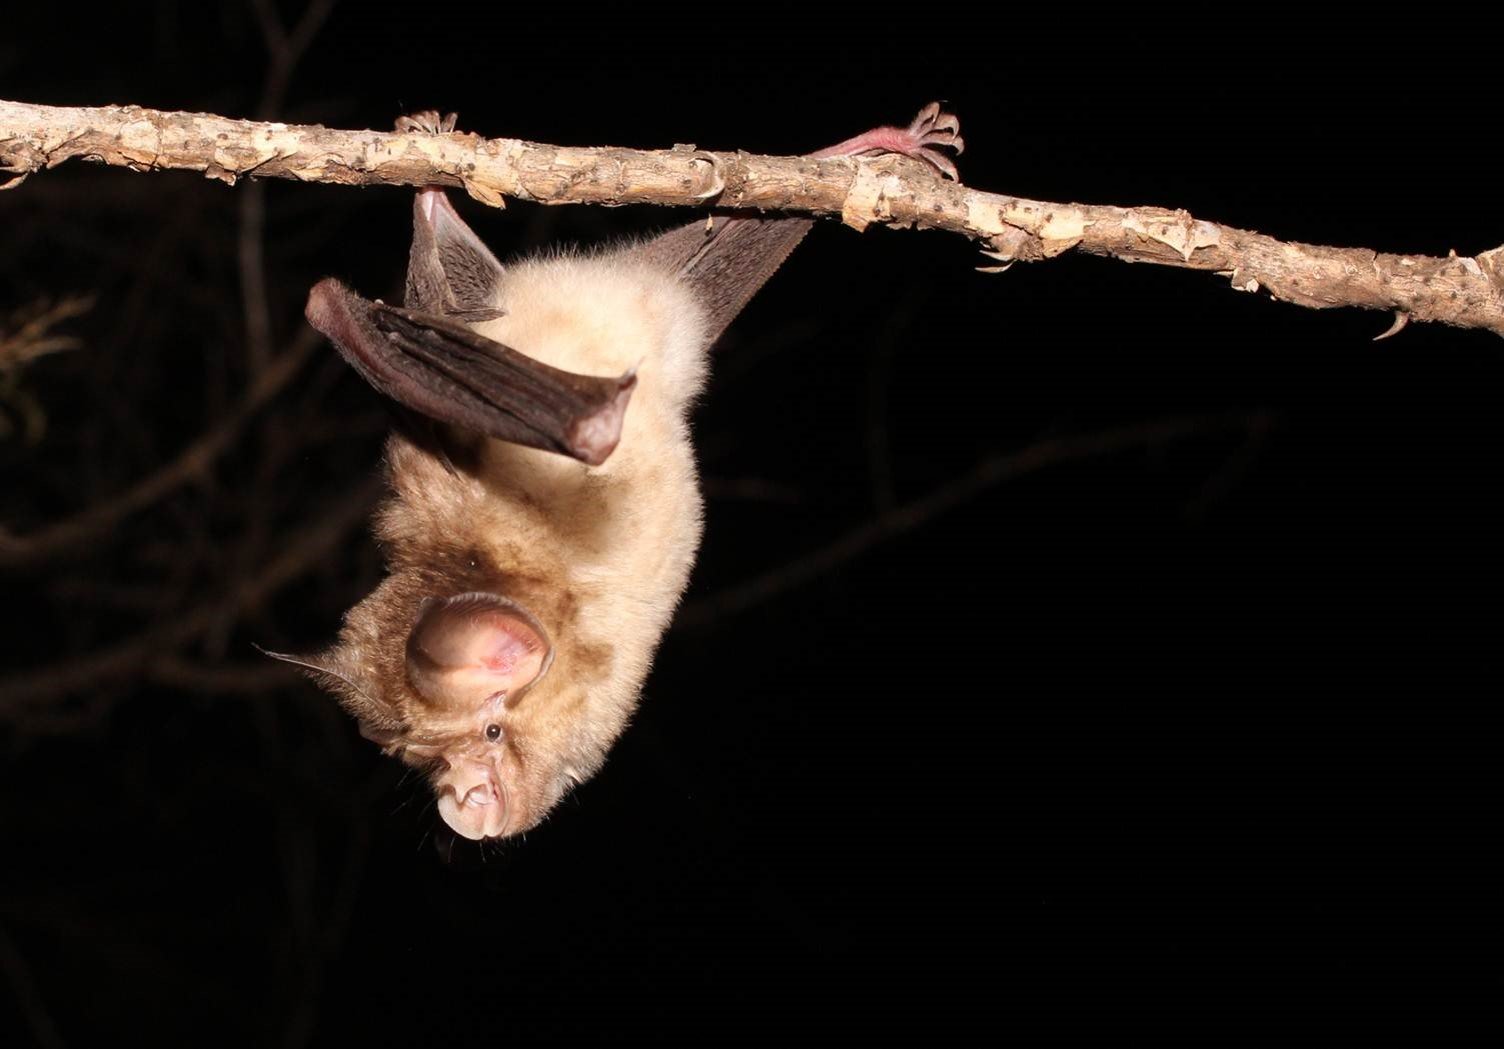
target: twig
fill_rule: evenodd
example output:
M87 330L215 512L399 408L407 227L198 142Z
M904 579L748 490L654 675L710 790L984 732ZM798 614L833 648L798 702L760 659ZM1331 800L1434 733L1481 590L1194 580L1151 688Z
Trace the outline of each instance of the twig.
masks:
M157 657L177 649L232 616L237 615L267 599L283 585L296 578L321 559L368 515L383 485L378 478L370 478L333 505L307 529L288 538L275 558L235 585L224 597L187 611L114 646L55 665L0 680L0 720L15 720L38 702L84 690L105 679L116 680L141 671Z
M222 453L232 446L246 422L296 375L297 371L319 345L322 337L306 327L295 338L294 343L259 374L238 405L216 425L193 441L177 457L115 497L27 535L14 535L0 527L0 567L15 567L58 556L105 533L127 515L150 506L180 486L203 474Z
M466 134L436 135L337 130L125 107L67 108L0 101L0 171L16 176L1 188L13 188L32 173L76 157L140 170L192 170L232 184L246 175L352 185L442 185L463 187L474 198L499 207L507 196L544 203L704 205L835 215L859 230L872 223L945 229L984 243L989 257L1005 265L1049 258L1072 249L1123 259L1217 272L1239 291L1266 291L1275 298L1311 308L1355 306L1504 335L1504 244L1473 256L1409 256L1288 242L1194 218L1183 210L1050 203L990 193L943 181L920 163L896 156L814 159L703 151L689 145L654 151L610 147L575 148Z
M976 498L991 487L1045 467L1135 447L1158 445L1198 434L1231 429L1261 429L1268 425L1264 417L1255 413L1207 418L1178 419L1087 434L1040 441L1018 452L988 458L971 471L943 485L926 496L891 509L827 545L744 582L687 604L676 617L675 627L696 628L750 608L805 583L891 539L914 530Z
M240 230L238 240L238 257L246 334L246 347L252 374L258 374L267 364L272 342L270 309L266 286L264 255L265 196L262 185L253 183L242 196L240 203ZM269 53L270 60L256 112L259 120L270 120L280 110L297 63L334 7L334 0L313 0L306 9L292 33L288 34L271 0L254 0L253 6Z
M36 986L28 965L4 926L0 926L0 968L5 974L14 998L37 1045L53 1049L61 1049L66 1045Z
M92 296L69 296L52 303L38 302L16 311L11 316L0 321L0 374L19 369L22 365L45 355L79 348L80 342L76 337L56 334L52 330L65 321L87 313L94 305Z

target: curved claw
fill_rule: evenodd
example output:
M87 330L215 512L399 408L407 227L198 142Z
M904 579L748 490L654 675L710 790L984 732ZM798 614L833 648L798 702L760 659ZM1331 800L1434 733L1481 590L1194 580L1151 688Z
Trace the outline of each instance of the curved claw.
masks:
M948 142L959 138L960 127L959 118L954 114L942 109L940 102L932 102L923 108L916 116L907 129L909 133L917 138Z
M919 140L922 145L933 145L953 149L958 155L964 151L964 140L959 136L945 135L947 136L926 135Z
M939 102L932 102L921 109L909 126L907 131L914 141L914 152L910 154L924 160L948 178L958 181L959 177L954 163L936 150L948 149L959 155L964 152L964 140L961 135L959 118L954 114L944 110Z
M418 132L430 134L446 134L454 132L457 122L457 112L452 112L441 116L438 110L426 110L415 114L399 116L395 122L395 130L399 132Z
M951 131L931 132L918 137L918 141L922 144L933 144L953 148L958 154L964 151L964 141L960 135Z
M909 133L917 135L922 134L932 126L937 117L941 115L941 104L936 101L928 104L922 108L908 126Z
M959 131L959 120L955 115L947 112L941 112L932 125L931 132L948 132L955 133Z
M959 173L954 163L943 154L932 148L922 146L916 150L913 156L926 162L937 169L942 175L954 181L959 181Z

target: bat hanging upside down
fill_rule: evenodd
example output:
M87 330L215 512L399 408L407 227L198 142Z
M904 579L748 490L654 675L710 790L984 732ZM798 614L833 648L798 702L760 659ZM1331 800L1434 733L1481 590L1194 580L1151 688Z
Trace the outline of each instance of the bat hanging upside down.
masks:
M686 415L705 378L707 349L811 228L810 219L716 216L610 252L546 255L503 266L457 214L441 189L429 187L417 193L404 308L366 300L329 278L312 288L305 315L376 389L413 413L415 424L389 438L386 461L392 495L376 518L391 574L348 613L335 647L311 657L276 656L309 669L359 722L361 734L430 776L444 823L470 840L512 835L537 825L568 790L597 771L634 709L652 658L687 582L702 530L702 506ZM956 119L932 103L906 128L879 128L813 155L820 157L899 151L953 178L956 169L941 150L963 148ZM426 114L397 121L399 130L448 134L455 118Z

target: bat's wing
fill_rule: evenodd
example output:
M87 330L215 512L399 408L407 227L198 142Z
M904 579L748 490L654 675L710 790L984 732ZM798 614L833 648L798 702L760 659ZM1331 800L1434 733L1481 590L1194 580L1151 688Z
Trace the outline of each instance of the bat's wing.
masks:
M676 274L692 288L709 313L709 337L714 342L813 227L813 220L795 217L765 218L749 214L716 215L708 222L703 220L666 232L632 250L634 259Z
M413 232L403 305L412 310L470 321L486 320L501 315L494 302L495 290L504 268L486 245L459 216L443 191L436 187L427 187L416 193L414 200Z
M665 233L636 248L633 256L648 264L676 274L693 288L710 314L710 339L717 338L802 240L814 223L810 219L784 217L768 218L749 212L714 216L710 223L698 222ZM963 147L958 119L935 102L924 107L907 127L881 126L810 155L816 158L842 157L874 153L898 153L922 162L944 178L957 179L957 169L944 150L960 153Z
M604 462L619 441L624 413L637 379L631 372L618 378L583 376L553 368L476 333L455 319L364 299L330 278L312 288L305 311L308 321L331 340L342 355L377 391L422 415L482 435L570 456L593 466Z

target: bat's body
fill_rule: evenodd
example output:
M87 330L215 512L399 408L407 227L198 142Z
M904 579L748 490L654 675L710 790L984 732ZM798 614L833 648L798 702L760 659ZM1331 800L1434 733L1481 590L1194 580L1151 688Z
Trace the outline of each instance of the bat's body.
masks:
M506 316L476 325L476 331L564 370L618 376L636 368L637 383L614 453L600 466L500 440L451 435L445 457L398 433L388 444L388 469L394 497L381 514L378 533L389 551L395 572L348 616L343 643L375 653L387 637L405 638L427 596L501 591L545 624L555 663L536 691L506 710L506 734L517 751L501 768L518 772L514 782L500 784L507 807L470 808L481 821L463 826L464 809L440 809L457 831L484 830L488 836L534 824L572 784L596 771L633 708L655 649L686 583L701 534L701 506L685 414L704 377L705 312L673 275L633 265L619 256L560 256L509 268L496 290L509 305ZM403 644L385 645L395 659L376 676L387 681L407 679ZM400 719L410 725L436 727L422 704L413 704ZM483 724L462 725L489 751ZM383 687L384 698L403 690Z
M701 505L686 414L704 381L707 349L805 233L808 219L716 218L605 254L548 256L503 268L458 217L439 190L429 188L418 196L405 310L365 301L328 280L311 293L307 315L376 387L437 424L392 436L387 463L393 495L377 522L392 573L349 613L336 649L304 662L336 689L369 737L431 774L445 823L468 838L513 834L537 824L570 787L597 770L635 707L651 659L687 582L701 534ZM943 168L949 163L925 144L960 145L953 120L931 107L908 129L883 129L833 148L831 154L898 148Z

